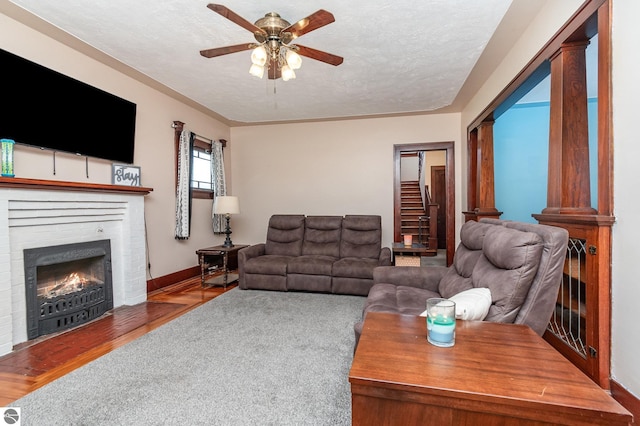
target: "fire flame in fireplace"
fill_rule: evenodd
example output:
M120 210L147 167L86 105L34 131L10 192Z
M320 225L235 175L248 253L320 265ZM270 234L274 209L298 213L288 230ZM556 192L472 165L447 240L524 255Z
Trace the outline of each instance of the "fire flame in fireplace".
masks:
M49 298L53 298L57 297L84 289L92 281L85 275L77 272L73 272L57 282L51 287L45 289L44 297Z

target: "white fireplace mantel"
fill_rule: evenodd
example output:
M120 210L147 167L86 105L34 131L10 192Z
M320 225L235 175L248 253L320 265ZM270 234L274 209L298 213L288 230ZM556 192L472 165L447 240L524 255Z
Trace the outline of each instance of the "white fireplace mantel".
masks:
M23 255L25 249L104 239L111 239L114 307L137 304L146 300L144 197L152 188L12 178L0 178L0 356L12 351L14 346L27 340L25 285Z

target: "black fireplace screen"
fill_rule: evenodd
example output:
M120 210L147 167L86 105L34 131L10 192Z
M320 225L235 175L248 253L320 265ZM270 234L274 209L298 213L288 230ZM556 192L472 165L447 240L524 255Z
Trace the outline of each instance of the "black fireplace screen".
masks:
M24 250L24 260L26 289L28 338L32 339L39 336L71 328L99 317L109 310L113 308L113 296L111 272L111 253L109 240L94 241Z

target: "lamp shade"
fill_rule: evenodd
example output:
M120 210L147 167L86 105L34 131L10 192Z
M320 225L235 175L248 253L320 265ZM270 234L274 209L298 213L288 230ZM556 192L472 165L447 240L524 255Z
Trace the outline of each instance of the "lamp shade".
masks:
M265 48L262 44L254 49L253 50L251 56L252 63L259 66L263 66L266 64L267 58L267 53Z
M300 56L295 52L292 50L287 50L285 57L288 65L293 70L299 69L301 66L302 60Z
M216 196L214 201L214 205L213 209L215 214L236 214L240 213L238 197L234 196Z
M261 79L263 77L264 73L264 66L256 65L258 64L252 64L249 71L250 74Z
M295 79L296 77L295 72L287 65L283 65L281 69L281 74L283 81L287 81L291 79Z

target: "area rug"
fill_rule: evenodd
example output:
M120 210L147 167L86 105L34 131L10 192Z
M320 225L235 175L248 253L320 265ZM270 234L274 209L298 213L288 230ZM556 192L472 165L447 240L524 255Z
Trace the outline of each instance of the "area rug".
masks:
M354 340L353 325L360 319L365 298L357 296L249 290L235 288L165 325L17 400L12 406L21 408L22 425L166 425L170 424L209 425L349 425L351 421L351 403L348 376L353 354Z

